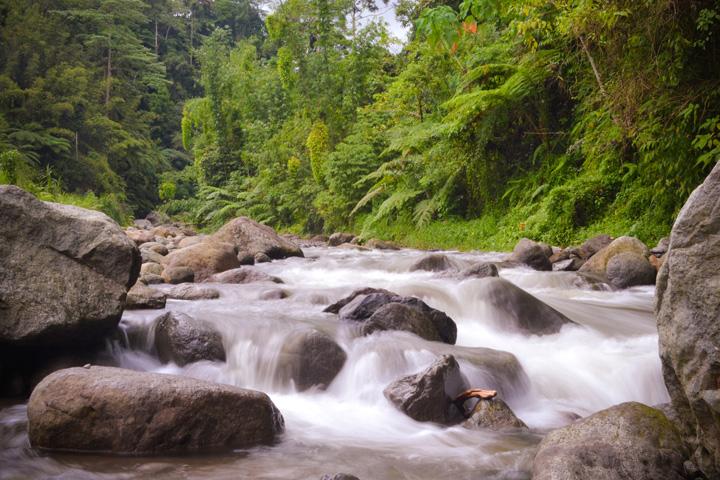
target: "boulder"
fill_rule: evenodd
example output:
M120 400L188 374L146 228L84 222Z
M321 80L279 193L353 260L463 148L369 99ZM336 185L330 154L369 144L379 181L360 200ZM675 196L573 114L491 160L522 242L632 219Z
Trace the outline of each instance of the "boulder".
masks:
M166 294L158 290L148 287L139 281L127 293L126 309L161 309L165 307L167 298Z
M428 340L437 340L451 344L455 343L457 336L457 327L453 320L443 312L432 308L420 300L414 297L405 297L383 290L378 290L374 293L360 294L356 291L349 296L353 299L345 303L344 299L337 303L344 302L344 306L337 311L341 320L360 322L365 322L362 328L364 334L369 334L377 330L406 330L416 334ZM324 311L335 310L333 304ZM386 308L390 304L401 305ZM372 318L376 313L380 313L377 317ZM373 292L373 289L363 290Z
M140 272L141 275L153 274L154 275L162 275L164 269L162 265L154 262L148 262L142 264Z
M263 263L267 263L272 261L272 259L267 255L264 253L260 252L256 254L255 254L253 258L255 264Z
M237 251L245 251L252 254L263 253L272 259L280 259L295 256L303 257L302 250L293 242L280 236L270 227L254 221L246 217L239 217L228 222L211 237L217 242L231 243Z
M204 242L176 250L170 253L167 257L167 267L189 267L194 273L194 277L195 281L202 281L217 273L236 268L240 266L234 246L232 244L206 240Z
M527 265L536 270L547 271L552 270L552 265L549 259L552 254L552 250L548 251L547 246L523 237L516 245L510 258L511 261L516 261Z
M155 250L147 249L140 249L141 258L143 263L156 263L161 265L165 264L167 260L166 256L159 253Z
M648 260L655 270L657 272L659 272L666 259L666 255L660 256L662 257L657 257L653 255L651 255L648 259Z
M664 237L659 240L657 246L656 246L650 250L651 254L657 257L663 256L669 249L670 241L670 237Z
M216 299L220 297L220 292L216 289L188 283L174 286L165 291L167 298L181 300L203 300Z
M567 259L557 261L552 265L553 271L578 271L582 266L586 262L579 257L574 255L570 255Z
M552 431L542 440L533 464L533 480L658 480L683 480L687 478L683 467L685 448L677 430L660 411L636 402L628 402L604 410L560 429Z
M369 239L365 244L365 246L372 249L389 250L399 250L402 248L393 242L376 239Z
M247 267L240 267L216 274L206 279L206 282L229 284L241 284L259 282L271 282L280 284L285 283L277 277L271 276L265 273L255 269Z
M138 246L150 242L154 242L154 235L149 231L145 230L141 230L133 228L128 228L125 232L128 237Z
M159 226L170 222L169 216L164 213L155 211L151 211L146 215L145 219L153 226Z
M655 282L656 270L650 263L647 258L632 252L623 252L612 257L609 261L606 268L606 276L609 282L613 287L621 289L639 285L653 285Z
M226 356L220 332L211 324L203 320L197 319L178 312L167 312L155 320L155 345L159 358L164 362L171 361L181 366L202 360L217 361L225 361Z
M137 281L146 285L155 285L164 283L162 276L154 274L147 273L142 275Z
M331 235L328 240L328 246L338 246L345 243L350 243L355 237L353 234L349 233L336 232Z
M177 284L189 282L193 282L195 277L194 271L190 268L186 266L169 266L163 270L161 274L162 277L165 282L171 284Z
M303 391L313 387L324 389L330 384L340 371L345 363L347 356L343 349L328 335L317 330L312 329L295 332L288 337L282 346L278 366L278 373L283 380L292 380L298 391Z
M474 430L483 429L488 429L496 431L517 430L528 430L527 425L517 417L507 404L501 399L497 397L489 400L480 400L473 409L469 418L462 423L462 427Z
M524 333L541 335L557 333L565 325L575 323L564 315L527 292L508 281L500 278L487 278L482 280L483 284L478 293L480 297L498 312L496 319L498 326L510 330L520 331Z
M152 224L149 220L145 219L135 219L133 222L133 226L136 228L141 229L148 230L152 228Z
M497 266L493 263L487 262L478 262L462 270L460 275L463 277L473 277L477 278L494 277L498 277L499 275Z
M361 295L366 295L374 293L381 293L386 294L391 296L396 295L388 290L369 287L365 288L356 290L346 297L343 298L325 308L322 312L328 313L339 314L340 310L346 305L356 298Z
M598 252L611 244L614 239L610 235L601 234L586 240L580 247L573 250L582 260L587 260Z
M708 478L720 478L720 200L720 164L717 164L704 182L691 195L677 217L670 236L670 243L665 262L658 275L655 309L659 334L659 346L664 378L673 406L681 421L679 425L684 438L690 445L694 461Z
M128 288L137 281L141 265L139 252L134 243L113 220L102 213L72 206L40 201L29 193L15 186L1 185L0 190L0 291L0 350L10 345L30 349L51 347L56 348L74 348L99 342L116 328L124 307Z
M420 270L431 271L443 271L452 269L454 266L448 257L443 254L428 254L413 263L410 267L410 271L416 271Z
M458 395L469 388L466 380L463 376L456 360L452 355L443 355L425 370L417 374L404 377L390 384L384 391L385 397L406 415L418 421L425 422L432 422L448 425L457 424L464 419L463 412L452 402Z
M229 451L272 444L284 428L284 419L267 394L260 392L178 376L93 366L89 368L72 368L58 371L45 378L34 390L28 404L28 428L30 444L36 449L76 452L110 453L128 455L187 454L203 452Z
M237 258L241 266L248 265L254 265L255 263L255 256L248 252L244 251L239 251L237 255Z
M164 256L168 254L168 250L167 246L161 243L152 241L154 242L145 243L140 246L140 250L150 250Z
M614 240L606 247L602 249L592 256L578 271L601 276L606 276L607 265L611 258L621 253L633 253L646 258L649 256L649 250L641 241L633 237L623 236Z
M178 242L177 247L179 248L183 248L187 247L201 243L206 240L205 236L198 235L196 236L192 236L183 238Z

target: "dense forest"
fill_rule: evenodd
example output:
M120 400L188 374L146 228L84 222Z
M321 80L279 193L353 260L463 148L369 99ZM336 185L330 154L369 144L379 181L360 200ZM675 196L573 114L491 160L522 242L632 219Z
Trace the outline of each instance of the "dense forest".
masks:
M409 30L409 40L401 45L372 13L385 6L364 0L289 0L268 6L247 0L0 0L0 183L15 183L43 198L102 210L122 223L156 209L209 230L240 214L284 230L305 234L346 230L424 247L506 248L523 235L563 246L595 233L632 234L649 243L668 233L680 206L720 158L720 6L713 0L449 0L402 0L393 7Z

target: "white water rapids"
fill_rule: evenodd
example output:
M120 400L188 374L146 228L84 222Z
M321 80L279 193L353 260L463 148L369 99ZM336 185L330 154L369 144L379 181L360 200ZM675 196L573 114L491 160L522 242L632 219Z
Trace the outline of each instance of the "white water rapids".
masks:
M0 409L0 478L188 478L317 479L326 473L349 472L363 479L527 479L538 442L548 430L571 422L574 414L583 416L631 399L652 405L669 401L660 370L655 322L652 312L654 287L615 291L594 288L574 273L538 272L523 268L501 269L500 276L525 289L581 325L566 325L559 334L540 336L514 334L495 328L498 313L485 304L480 294L483 279L464 279L449 273L409 272L410 265L426 252L414 251L361 251L315 247L303 249L307 258L293 258L252 267L284 279L284 284L217 285L221 299L189 302L169 300L166 310L181 311L213 323L223 335L227 362L199 362L182 367L161 363L149 353L115 342L108 350L117 364L126 368L183 375L260 390L269 394L284 416L286 430L276 445L228 455L162 458L129 458L89 455L39 455L28 446L24 404ZM415 422L393 407L383 396L383 389L396 378L425 369L440 353L454 353L473 387L499 388L512 409L531 429L531 433L498 433ZM447 313L458 325L457 347L427 341L406 332L381 332L362 338L354 326L339 322L336 315L322 313L323 308L360 287L382 287L400 294L417 296L431 306ZM280 348L290 331L308 325L332 335L349 356L342 370L326 391L299 392L273 375ZM488 385L500 372L487 372L472 362L477 346L513 352L526 372L500 385ZM149 346L152 341L152 322L162 311L126 311L120 324L130 336L137 331ZM480 260L500 260L503 254L466 254L446 252L459 268ZM288 299L261 300L268 290L286 290Z

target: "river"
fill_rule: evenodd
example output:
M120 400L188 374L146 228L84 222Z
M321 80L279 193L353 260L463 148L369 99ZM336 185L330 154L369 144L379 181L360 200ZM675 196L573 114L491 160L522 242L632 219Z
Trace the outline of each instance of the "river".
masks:
M652 405L668 401L658 356L657 333L652 312L654 287L637 287L623 291L610 291L568 272L539 272L524 268L502 268L499 275L528 291L579 324L566 326L555 335L532 336L510 333L497 327L502 315L483 301L483 279L461 279L457 274L410 271L410 265L425 253L415 250L387 251L313 247L304 249L306 257L272 262L253 267L284 279L284 284L217 285L221 299L188 302L169 300L166 308L210 321L221 331L227 354L227 362L199 362L182 367L162 363L141 349L130 349L122 339L108 344L107 354L117 365L138 370L177 374L261 390L269 394L284 416L286 429L277 445L227 455L140 458L87 455L40 455L28 447L25 405L6 405L0 411L0 478L97 478L182 478L317 479L325 473L349 472L363 479L530 479L531 461L544 432L568 423L577 415L584 416L621 402L633 400ZM425 369L440 353L455 353L462 370L474 387L499 388L510 407L531 429L531 433L498 433L418 423L392 407L381 391L396 378ZM323 308L360 287L382 287L403 295L414 295L453 318L458 326L457 346L429 342L406 332L382 332L360 337L356 326L340 323L335 315L322 313ZM349 356L341 372L326 391L296 392L292 385L274 375L281 343L293 330L311 325L332 335ZM513 352L525 372L512 376L482 370L472 360L480 351L477 346ZM152 323L161 311L125 311L120 328L141 343L152 344ZM459 269L479 260L500 261L506 254L445 252ZM289 298L264 300L268 291L283 289Z

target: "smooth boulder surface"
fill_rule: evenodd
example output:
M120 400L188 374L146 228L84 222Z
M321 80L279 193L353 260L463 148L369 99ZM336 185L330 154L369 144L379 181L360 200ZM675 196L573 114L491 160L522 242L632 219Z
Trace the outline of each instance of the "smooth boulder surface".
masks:
M466 380L463 376L456 359L451 355L442 355L432 365L422 372L399 379L389 385L384 391L385 397L406 415L418 421L425 422L432 422L448 425L459 423L464 419L463 412L453 402L458 395L469 388Z
M479 429L487 429L496 431L517 430L528 430L527 426L523 421L519 419L506 403L501 399L497 397L496 398L487 400L480 400L474 408L469 418L462 423L462 427L474 430Z
M267 395L260 392L178 376L93 366L89 368L74 368L57 371L44 379L34 390L28 403L29 437L32 447L43 450L106 453L130 455L183 454L202 452L228 451L272 444L284 429L283 417Z
M692 194L679 214L671 232L669 249L657 280L655 312L658 324L660 353L665 383L669 391L673 406L681 421L680 425L684 438L691 446L694 461L708 478L720 478L720 163Z
M167 264L166 268L187 267L193 271L195 281L201 282L214 274L236 268L240 266L235 248L232 244L207 240L206 241L173 251L167 257Z
M437 329L429 316L424 314L419 310L404 304L392 302L384 305L379 308L363 323L362 332L365 335L369 335L377 331L396 330L406 331L414 334L428 341L442 341Z
M31 194L15 186L0 186L0 311L0 349L4 343L26 348L45 347L73 347L95 343L114 330L121 317L128 288L137 281L141 265L139 252L134 243L113 220L102 213L72 206L40 201Z
M516 245L509 260L522 263L536 270L544 271L548 271L552 270L552 265L549 258L552 254L552 249L548 251L548 247L545 245L523 237Z
M331 235L328 240L328 246L338 246L345 243L350 243L355 237L353 234L340 232L336 232Z
M165 307L167 298L166 294L158 290L149 287L140 282L138 282L129 290L127 296L126 309L161 309Z
M226 356L220 332L212 325L206 321L194 318L180 312L167 312L155 320L155 345L159 358L164 362L171 361L181 366L201 360L218 361L225 361Z
M613 287L621 289L641 285L651 285L655 283L657 271L648 260L648 259L635 253L625 252L613 256L609 261L606 268L606 275L609 282Z
M162 271L161 274L162 277L165 282L171 284L177 284L189 282L193 282L195 278L194 272L191 268L184 266L169 266Z
M487 278L478 281L483 282L479 292L480 298L497 311L496 320L499 326L508 330L540 335L558 333L563 326L575 323L561 313L512 283L502 278Z
M593 255L579 270L580 272L592 274L605 277L608 263L614 256L623 253L633 253L641 256L647 258L650 254L649 250L646 245L635 237L624 236L613 240L610 244Z
M386 241L372 238L365 243L365 245L367 248L383 250L400 250L401 247L394 243L390 241Z
M211 236L215 242L229 243L235 247L236 251L244 251L254 255L262 253L273 259L281 259L294 256L303 257L302 250L293 242L280 236L270 227L259 223L247 217L239 217L227 223Z
M579 248L573 250L578 256L584 260L587 260L604 248L610 245L614 241L613 237L605 234L601 234L586 240Z
M552 431L542 440L533 464L533 480L683 480L687 478L684 467L685 448L677 430L661 411L636 402L628 402L601 411L558 430Z
M450 259L445 254L428 254L413 263L410 267L410 271L417 271L422 270L435 272L449 270L454 268L454 266Z
M194 284L186 284L176 285L164 291L167 296L167 298L179 300L205 300L216 299L220 297L220 292L216 289Z
M347 356L344 350L328 335L313 329L292 333L282 346L278 367L279 374L284 379L292 380L298 391L303 391L313 387L324 389L330 384L344 366Z
M463 277L473 277L478 278L495 277L499 276L498 268L494 263L486 262L479 262L462 270L460 275Z
M277 277L269 275L265 273L247 266L236 268L212 275L205 280L207 282L229 284L242 284L258 282L269 282L281 284L283 281Z
M142 263L140 274L143 275L150 274L157 275L161 276L164 269L163 266L157 263L153 262Z

